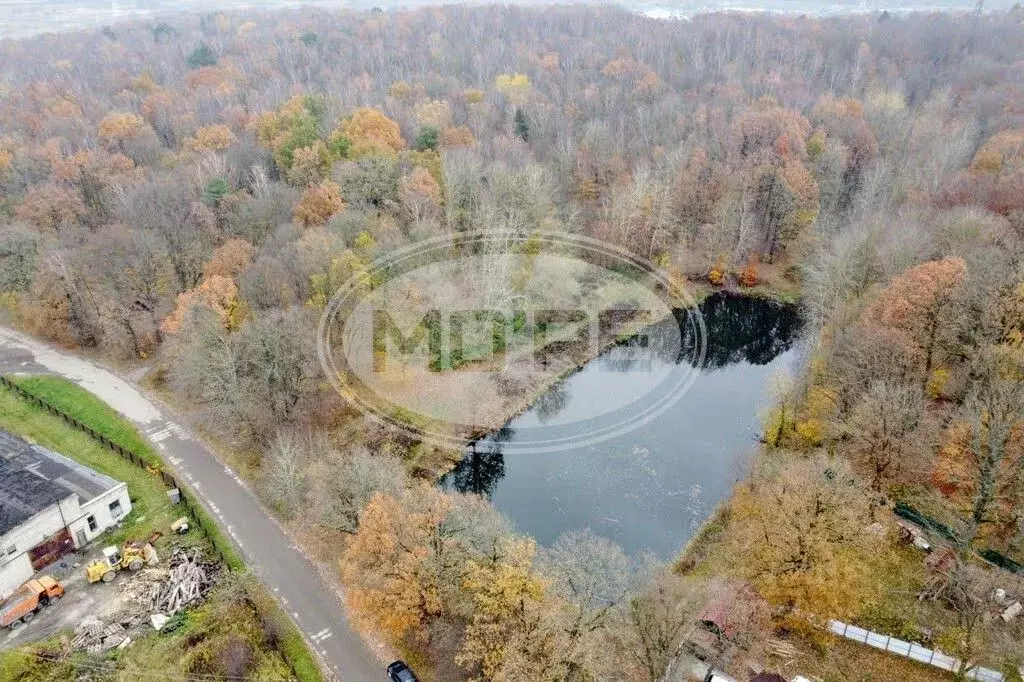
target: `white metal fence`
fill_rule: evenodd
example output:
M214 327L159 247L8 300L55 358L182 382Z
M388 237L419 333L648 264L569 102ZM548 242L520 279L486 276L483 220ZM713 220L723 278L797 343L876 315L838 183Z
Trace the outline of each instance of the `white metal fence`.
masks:
M835 620L830 620L828 625L831 633L872 647L953 672L959 669L961 662L957 659L939 651L926 648L919 644L866 630L862 628ZM967 678L983 682L1004 682L1004 675L997 671L981 667L975 667L966 673Z

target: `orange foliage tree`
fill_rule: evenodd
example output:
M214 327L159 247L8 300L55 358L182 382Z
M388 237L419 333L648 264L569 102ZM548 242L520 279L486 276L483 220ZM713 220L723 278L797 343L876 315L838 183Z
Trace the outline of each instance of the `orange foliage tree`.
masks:
M215 250L204 268L204 279L209 279L215 276L220 276L233 279L248 265L252 262L256 252L255 247L243 238L234 238L227 241Z
M49 184L33 186L29 189L22 201L15 209L15 217L45 230L55 230L62 225L76 221L86 213L86 207L79 193L61 185Z
M953 313L949 304L956 290L967 274L967 266L961 258L948 257L941 260L928 262L911 268L894 278L880 293L864 313L862 321L890 330L923 366L923 382L927 383L933 369L936 354Z
M752 287L758 284L758 259L756 255L752 255L739 278L739 284L744 287Z
M340 186L331 180L325 180L318 184L308 187L300 200L294 208L293 213L296 222L304 227L310 227L323 225L334 215L340 212L345 206Z
M346 586L345 601L355 620L371 631L382 632L393 642L410 635L425 637L428 622L443 612L442 573L448 564L449 553L455 549L445 534L443 522L451 508L451 501L440 492L430 491L416 509L389 495L374 493L360 517L359 530L346 548L340 561L341 574Z
M213 311L225 327L230 326L232 314L238 305L238 291L236 285L230 278L219 275L213 275L196 287L178 295L175 308L161 323L160 327L163 332L170 334L176 334L180 332L191 310L198 306L203 306Z
M423 167L417 166L400 180L400 189L404 207L410 221L417 222L437 215L440 201L440 188L430 171Z

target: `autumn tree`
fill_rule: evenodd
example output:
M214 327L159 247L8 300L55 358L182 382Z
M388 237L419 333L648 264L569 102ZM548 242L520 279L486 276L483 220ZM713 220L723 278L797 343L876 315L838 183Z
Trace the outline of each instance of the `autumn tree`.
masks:
M393 154L405 148L406 144L397 123L375 108L363 107L355 111L351 117L341 122L335 134L343 136L351 142L351 154L356 157L372 154Z
M180 332L193 308L201 306L213 312L226 329L238 322L231 317L238 304L238 289L229 276L215 274L204 280L198 287L179 294L173 311L161 323L160 327L165 333L176 334Z
M341 192L341 187L336 183L330 180L324 180L320 184L311 186L307 189L298 203L294 206L294 219L300 225L307 228L323 225L333 216L344 209L345 205Z
M901 480L908 473L922 473L920 459L928 449L928 433L921 423L927 421L923 396L919 386L880 380L872 384L853 410L848 421L853 460L868 474L871 487L878 493L884 493L888 483Z
M79 193L66 187L54 184L48 185L44 184L31 187L14 210L15 217L19 220L33 225L43 230L55 231L66 225L74 223L86 215L87 209Z
M323 107L319 100L311 96L294 96L288 100L275 111L266 112L258 117L255 124L257 140L262 144L271 149L276 164L283 173L287 173L291 168L294 161L296 150L310 148L322 139L320 129L323 124Z
M977 378L972 392L961 409L959 420L950 426L949 438L942 455L945 468L941 476L963 493L963 518L960 542L965 547L970 547L984 531L993 528L1003 532L1017 520L1015 508L1024 497L1024 481L1019 473L1024 459L1024 386L1019 377L1006 376L997 356L987 352L976 363Z
M928 382L936 362L945 360L952 351L949 335L957 308L951 305L956 290L967 275L966 264L961 258L950 257L917 265L893 278L864 313L863 321L889 330L917 357L922 387Z
M256 250L249 242L241 238L232 238L213 251L210 259L204 267L203 277L207 280L214 276L220 276L234 279L251 263L255 256Z
M457 662L475 672L473 680L554 679L564 677L567 672L555 633L546 620L544 599L548 584L533 573L532 569L535 546L531 539L511 541L502 551L500 559L493 561L470 560L463 584L474 605L474 614L467 628ZM507 669L513 665L517 671L514 675Z
M193 136L187 139L184 144L189 151L200 152L224 151L234 143L235 137L229 126L222 124L214 124L200 127Z
M363 511L359 530L346 548L340 561L342 578L347 586L345 601L354 619L372 632L380 632L394 642L409 636L423 639L430 621L440 615L444 608L445 586L452 579L446 574L454 568L450 562L457 557L455 544L444 520L451 508L451 502L439 493L429 494L416 506L405 498L375 493Z
M871 522L870 496L844 461L817 455L804 459L791 454L776 471L762 471L737 489L732 506L734 525L739 532L740 544L735 548L744 572L768 601L778 606L789 625L804 628L803 614L813 614L826 618L847 618L876 593L878 587L870 572L873 537L865 530Z
M427 169L417 166L408 174L402 177L400 183L400 190L404 209L409 220L415 224L437 217L440 210L440 190L437 182Z
M636 679L654 681L662 679L671 664L677 657L686 638L695 627L700 611L708 598L703 585L663 570L656 573L639 594L631 598L626 609L612 615L615 620L611 628L611 640L621 651L621 665L627 670L634 670Z

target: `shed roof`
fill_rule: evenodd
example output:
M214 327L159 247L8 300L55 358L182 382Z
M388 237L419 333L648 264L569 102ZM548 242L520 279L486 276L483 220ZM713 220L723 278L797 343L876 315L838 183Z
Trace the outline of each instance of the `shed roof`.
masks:
M0 429L0 535L4 535L22 523L49 507L73 495L78 495L80 503L85 503L119 485L118 481L94 471L64 456L37 445L33 445L6 431Z

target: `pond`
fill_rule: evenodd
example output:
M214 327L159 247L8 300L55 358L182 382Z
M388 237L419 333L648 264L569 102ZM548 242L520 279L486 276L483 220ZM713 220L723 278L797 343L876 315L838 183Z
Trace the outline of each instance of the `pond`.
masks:
M677 553L744 472L746 463L757 446L763 412L770 402L772 378L796 364L801 320L796 307L764 299L717 292L700 305L707 333L707 351L688 390L669 408L632 431L589 445L542 452L531 451L528 443L577 436L582 441L596 426L587 416L601 414L600 404L613 396L616 403L643 401L652 391L651 383L673 374L695 372L690 362L693 331L686 310L651 327L645 334L613 347L547 392L528 411L510 421L502 430L471 445L461 463L440 482L443 488L484 495L516 525L517 529L548 545L565 531L585 528L613 540L634 556L648 551L666 560ZM657 339L683 333L683 350L665 351Z

